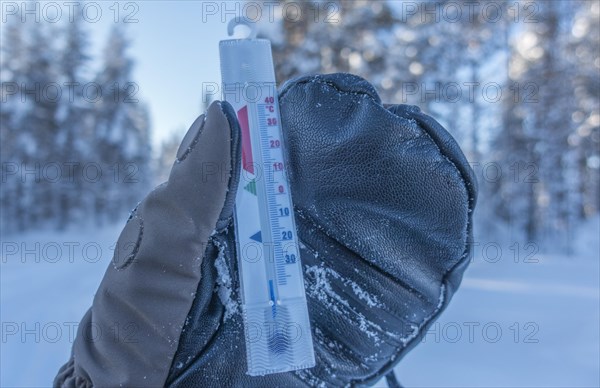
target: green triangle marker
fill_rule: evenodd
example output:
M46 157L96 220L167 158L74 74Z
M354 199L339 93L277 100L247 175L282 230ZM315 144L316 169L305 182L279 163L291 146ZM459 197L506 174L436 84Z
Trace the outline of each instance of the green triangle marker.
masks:
M257 195L256 188L256 184L255 179L251 179L253 180L245 186L244 189L248 191L254 195Z

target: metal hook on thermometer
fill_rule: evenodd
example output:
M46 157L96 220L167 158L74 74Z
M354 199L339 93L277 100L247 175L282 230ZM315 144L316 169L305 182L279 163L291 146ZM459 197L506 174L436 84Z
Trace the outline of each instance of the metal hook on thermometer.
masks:
M255 39L257 35L257 31L256 24L248 19L243 17L235 17L228 23L227 30L229 36L234 36L234 31L236 26L243 25L247 26L250 30L250 34L244 39Z

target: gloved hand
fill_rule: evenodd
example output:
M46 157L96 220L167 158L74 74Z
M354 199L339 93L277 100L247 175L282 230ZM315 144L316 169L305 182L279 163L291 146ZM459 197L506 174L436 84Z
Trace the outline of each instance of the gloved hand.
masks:
M194 301L197 289L207 297L213 297L214 282L211 234L215 229L221 231L228 226L235 197L237 162L240 158L239 128L235 114L229 104L216 102L191 125L181 144L168 181L151 192L132 213L118 240L112 263L108 268L96 294L92 305L80 323L70 359L61 369L54 382L55 386L77 387L106 386L163 386L167 378L187 316Z
M316 358L315 368L258 377L246 376L245 343L240 308L234 231L231 219L240 161L239 130L229 104L216 102L209 109L206 121L198 119L187 134L167 185L159 187L135 210L118 243L136 241L115 254L116 268L109 268L81 328L92 322L101 325L135 323L134 342L109 344L108 340L86 341L81 330L74 345L73 357L56 378L55 385L195 386L250 386L355 385L373 383L393 367L443 311L458 286L468 262L472 212L475 205L476 185L471 169L453 138L435 121L410 105L384 108L374 88L362 78L346 74L303 77L287 83L280 93L280 106L288 157L288 168L303 263ZM203 176L209 165L213 174Z

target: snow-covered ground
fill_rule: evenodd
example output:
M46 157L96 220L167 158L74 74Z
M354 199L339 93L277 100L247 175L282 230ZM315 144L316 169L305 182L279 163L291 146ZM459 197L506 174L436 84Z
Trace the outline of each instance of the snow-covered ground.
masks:
M2 332L0 356L0 387L49 387L59 367L68 360L77 323L89 307L106 267L112 258L113 246L123 225L109 227L74 229L64 232L43 232L2 236L2 260L0 266L0 297Z
M431 328L422 343L406 356L395 370L401 383L408 387L600 387L600 221L596 218L580 229L574 241L574 252L571 256L536 253L536 247L513 242L497 243L492 240L482 241L474 249L474 259L464 278L461 287L445 312Z
M423 343L413 350L396 369L400 382L406 386L448 387L561 386L600 386L600 272L599 221L596 219L584 228L577 239L575 251L571 256L535 253L535 247L483 241L474 248L475 256L461 287L447 310L428 332ZM100 228L74 229L64 232L49 232L2 236L2 253L0 288L2 334L0 368L0 387L49 386L59 366L67 360L76 325L90 304L97 286L112 255L112 247L122 226L118 225Z

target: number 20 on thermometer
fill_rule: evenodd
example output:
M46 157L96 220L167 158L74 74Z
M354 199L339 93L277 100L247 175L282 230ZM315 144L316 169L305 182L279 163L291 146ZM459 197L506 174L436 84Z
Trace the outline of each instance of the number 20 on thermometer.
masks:
M248 370L248 374L255 376L306 368L314 366L314 354L292 203L286 171L280 120L270 42L263 39L252 38L224 40L220 42L220 50L223 96L235 109L241 129L242 147L242 168L235 206L235 218L238 264L241 288ZM229 35L237 23L249 24L241 20L234 19L229 26Z

